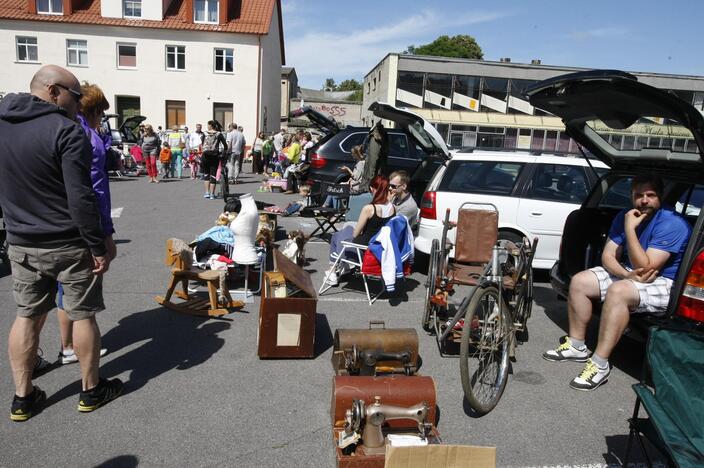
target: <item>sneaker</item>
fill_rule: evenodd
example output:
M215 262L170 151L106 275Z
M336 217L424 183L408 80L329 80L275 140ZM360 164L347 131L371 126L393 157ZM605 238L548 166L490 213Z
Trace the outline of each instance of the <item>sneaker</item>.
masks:
M334 286L338 286L339 282L337 273L333 271L326 271L326 277L325 281L327 285Z
M210 194L209 197L210 200L214 200L215 199L215 195L214 194Z
M583 391L590 391L596 389L607 381L610 374L610 367L602 368L599 367L589 358L585 367L581 373L574 379L569 384L571 388Z
M32 417L40 407L42 403L46 400L46 393L38 388L37 386L34 386L31 394L26 397L22 398L15 395L12 402L10 418L12 421L21 422L25 421Z
M59 362L63 365L78 362L78 358L73 349L69 351L60 351L58 355ZM102 358L107 352L107 348L101 348L99 354Z
M204 196L202 197L207 198L211 197L210 196L210 193L209 192L205 192Z
M565 336L560 340L561 344L556 349L547 351L542 354L542 357L546 360L556 362L570 361L577 362L586 362L589 358L590 354L588 349L585 347L581 350L573 347L569 336Z
M43 358L43 351L39 347L33 371L33 378L47 371L51 368L53 364L47 360Z
M91 412L95 410L120 396L123 389L123 382L117 378L109 380L100 378L98 385L91 390L81 392L79 397L78 412Z

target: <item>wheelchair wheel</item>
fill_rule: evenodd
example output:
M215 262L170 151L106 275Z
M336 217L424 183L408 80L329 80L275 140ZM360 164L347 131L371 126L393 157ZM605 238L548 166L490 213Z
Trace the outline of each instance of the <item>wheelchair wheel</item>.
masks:
M472 408L482 416L494 408L500 399L507 383L509 366L510 322L507 306L500 296L499 290L493 286L477 288L467 306L460 347L460 369L462 385L466 399Z
M426 294L421 326L425 331L430 332L433 330L433 325L431 322L434 316L434 310L437 306L431 302L431 298L435 294L437 277L440 273L440 248L438 239L432 239L428 270L426 281Z
M517 339L523 342L527 341L528 336L527 327L527 322L531 315L533 300L533 276L532 265L529 265L530 259L526 253L525 249L521 249L521 254L518 260L516 285L514 289L513 312L514 321L518 326Z

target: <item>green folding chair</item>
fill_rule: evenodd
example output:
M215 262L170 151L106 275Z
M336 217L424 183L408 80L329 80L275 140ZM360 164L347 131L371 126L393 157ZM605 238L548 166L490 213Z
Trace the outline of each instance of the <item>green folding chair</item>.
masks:
M651 327L647 347L647 365L644 380L632 386L637 396L632 418L629 421L630 431L623 466L628 466L633 440L637 440L640 448L645 456L649 466L653 466L643 444L642 437L646 437L652 445L666 457L670 465L685 468L704 467L704 334L690 331ZM649 417L639 418L639 412L641 404ZM651 387L645 383L649 374Z

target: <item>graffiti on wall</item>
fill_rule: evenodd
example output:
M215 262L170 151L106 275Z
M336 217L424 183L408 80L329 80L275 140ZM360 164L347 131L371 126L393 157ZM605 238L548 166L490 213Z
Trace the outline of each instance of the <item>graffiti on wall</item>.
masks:
M340 118L346 116L348 112L347 106L343 105L331 104L313 104L311 107L315 110L322 113L327 114L333 117Z

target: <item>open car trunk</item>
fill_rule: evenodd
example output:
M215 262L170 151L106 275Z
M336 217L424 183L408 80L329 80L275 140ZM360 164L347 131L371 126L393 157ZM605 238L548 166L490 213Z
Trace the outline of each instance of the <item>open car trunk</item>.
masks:
M398 128L402 129L426 155L412 173L409 190L418 204L427 185L439 166L451 159L448 147L435 127L420 116L412 112L383 102L375 101L368 108L376 117L394 122Z

